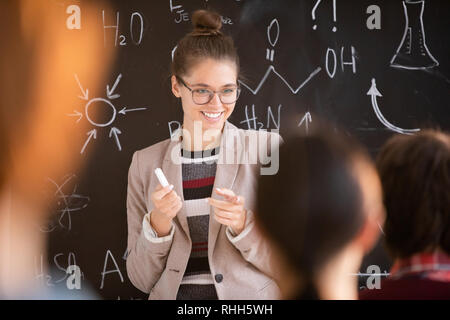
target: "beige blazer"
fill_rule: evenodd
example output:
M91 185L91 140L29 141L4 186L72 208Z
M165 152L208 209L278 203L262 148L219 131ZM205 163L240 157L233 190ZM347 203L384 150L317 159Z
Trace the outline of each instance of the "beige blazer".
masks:
M179 161L173 161L173 157L180 156L181 143L179 139L168 139L149 147L135 152L129 169L127 202L128 244L127 273L134 286L144 292L149 293L149 299L175 299L189 259L192 243L190 238L186 212L184 206L173 220L175 229L172 241L157 243L150 242L144 235L142 228L144 215L152 210L153 205L149 197L159 183L153 171L160 166L167 178L183 201L182 178L181 165ZM271 251L254 224L253 214L249 214L245 229L245 236L233 243L226 236L226 226L220 224L213 218L209 219L208 252L209 263L217 293L219 299L278 299L280 295L279 288L271 277L273 271L269 263ZM258 164L244 163L227 164L218 162L214 186L232 189L235 193L244 197L246 209L254 212L256 203L256 190L261 158L258 156ZM249 135L260 142L267 138L272 142L272 148L279 143L279 135L262 131L251 131L239 129L226 121L221 141L219 159L223 152L237 157L239 151L238 144L243 142ZM243 153L248 152L249 143L247 143Z

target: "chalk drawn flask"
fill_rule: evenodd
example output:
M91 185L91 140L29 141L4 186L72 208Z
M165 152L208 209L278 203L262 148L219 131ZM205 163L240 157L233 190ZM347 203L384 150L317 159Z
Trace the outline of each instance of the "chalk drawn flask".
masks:
M424 0L417 1L407 0L406 1L402 1L406 20L404 33L400 44L390 63L391 67L415 70L432 68L439 65L439 62L433 57L428 48L426 43L423 20L423 15L425 4Z

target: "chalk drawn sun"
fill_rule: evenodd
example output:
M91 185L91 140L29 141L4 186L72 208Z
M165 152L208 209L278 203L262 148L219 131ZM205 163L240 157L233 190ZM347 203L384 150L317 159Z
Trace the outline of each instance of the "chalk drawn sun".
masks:
M109 136L110 138L114 137L118 150L121 151L122 147L120 143L119 136L123 132L113 125L119 114L127 115L126 112L147 110L147 107L128 109L124 107L118 112L112 101L120 97L120 94L114 92L122 77L122 73L118 75L114 84L111 88L107 84L106 89L106 97L101 97L89 98L89 89L84 90L76 73L74 76L82 93L78 97L86 102L83 114L77 110L74 110L74 113L66 114L69 116L78 117L77 123L84 117L94 128L87 132L87 138L80 152L82 155L90 141L97 138L97 130L101 128L105 128L109 129Z

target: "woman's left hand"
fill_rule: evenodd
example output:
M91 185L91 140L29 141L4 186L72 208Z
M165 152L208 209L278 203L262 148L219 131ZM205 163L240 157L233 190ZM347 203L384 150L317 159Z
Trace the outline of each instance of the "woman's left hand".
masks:
M208 199L209 204L214 208L214 217L218 222L222 224L230 227L236 235L239 235L243 230L245 226L246 216L247 212L244 207L245 200L244 197L236 195L232 190L223 188L215 188L215 192L225 198L225 201L211 198Z

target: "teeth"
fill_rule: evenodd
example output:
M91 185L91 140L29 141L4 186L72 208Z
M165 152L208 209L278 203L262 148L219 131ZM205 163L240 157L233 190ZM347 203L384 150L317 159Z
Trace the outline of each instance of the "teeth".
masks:
M222 113L223 112L215 113L211 113L201 112L205 115L210 118L218 118Z

